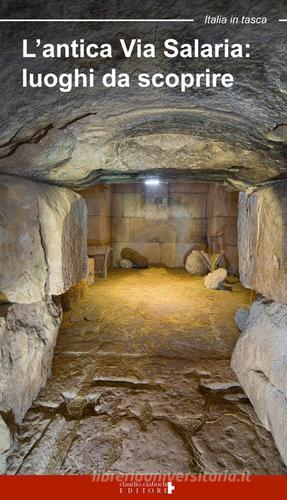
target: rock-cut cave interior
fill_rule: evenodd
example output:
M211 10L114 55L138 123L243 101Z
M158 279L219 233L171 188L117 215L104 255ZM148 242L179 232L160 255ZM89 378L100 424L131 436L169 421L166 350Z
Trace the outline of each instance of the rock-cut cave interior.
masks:
M257 46L251 58L231 68L239 83L232 89L210 89L183 96L170 88L124 92L120 88L75 90L66 96L48 89L21 89L9 73L12 66L22 65L16 46L25 33L8 25L0 33L2 47L9 40L10 51L1 53L1 106L5 115L0 126L0 473L11 475L39 474L218 473L287 474L287 302L286 31L281 26L275 31L263 26L232 31L233 39L244 36ZM135 28L104 24L98 27L98 38L112 42ZM213 33L195 25L192 37L230 37L229 27L214 27ZM93 26L73 26L72 38L94 37ZM147 24L137 26L137 36L149 38L154 34L154 26ZM165 59L144 64L168 72L174 63ZM47 36L45 24L29 28L31 37ZM63 39L60 25L49 26L49 39ZM122 72L128 63L136 73L142 62L115 60ZM174 25L174 37L188 37L188 27ZM165 27L157 26L156 43L166 38ZM178 2L168 2L170 18L177 15ZM37 71L46 71L41 60L34 62ZM239 10L246 11L247 1L236 2ZM201 68L201 61L194 61L194 68ZM195 15L201 3L194 2ZM145 6L134 1L138 10Z

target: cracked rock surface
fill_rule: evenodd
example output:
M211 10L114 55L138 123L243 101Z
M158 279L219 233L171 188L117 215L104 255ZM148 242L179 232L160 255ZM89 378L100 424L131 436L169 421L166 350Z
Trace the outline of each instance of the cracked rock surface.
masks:
M41 183L37 183L14 177L0 175L0 253L4 264L0 269L0 289L4 303L32 304L45 300L46 296L62 294L86 275L87 235L87 207L82 197L71 190Z
M25 25L3 24L0 36L1 51L0 74L2 119L0 125L0 172L79 188L90 185L95 181L113 180L116 175L133 178L149 172L159 172L167 178L189 178L195 180L226 181L240 187L276 178L286 174L286 27L277 19L287 16L285 0L274 2L262 0L251 6L249 0L232 0L221 6L221 14L243 16L268 16L268 23L263 25L206 25L203 20L206 13L214 13L214 0L186 2L180 0L160 2L122 0L119 4L92 0L61 2L50 0L48 4L40 6L43 18L150 18L152 12L154 19L174 18L195 18L195 23L76 23L30 24L28 33ZM232 88L206 88L192 89L183 94L177 89L166 87L141 89L135 84L139 73L200 73L206 69L234 74L235 84ZM55 43L70 43L74 40L84 39L89 42L110 43L114 50L112 59L46 59L39 57L22 60L22 38L28 38L32 50L36 40ZM239 59L202 59L164 58L163 53L163 41L170 38L177 40L179 44L190 43L197 38L203 43L221 43L226 39L233 43L250 44L250 57ZM82 71L93 68L97 76L95 88L76 88L65 94L56 89L38 88L22 88L22 67L35 74L52 72L58 75L78 68ZM143 43L155 43L157 58L146 59L133 56L125 59L119 45L120 37L129 42L134 38L141 39ZM39 18L39 2L35 0L23 0L15 7L13 2L2 1L2 18L15 17L15 10L19 18ZM131 88L104 88L100 78L112 69L131 76Z
M20 427L9 460L8 474L169 473L222 473L285 474L286 470L275 447L270 433L263 428L230 367L230 356L239 333L233 319L237 307L248 307L250 294L237 283L232 285L232 290L205 290L202 277L192 277L182 270L150 269L143 270L113 270L107 280L97 280L73 309L65 312L53 364L52 376L35 401Z

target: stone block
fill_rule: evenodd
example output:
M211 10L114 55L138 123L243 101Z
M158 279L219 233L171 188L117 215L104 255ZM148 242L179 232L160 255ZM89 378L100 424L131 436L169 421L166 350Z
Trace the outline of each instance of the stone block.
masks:
M223 239L224 245L229 245L233 246L237 245L238 236L237 233L237 217L229 216L220 216L216 217L211 217L207 219L208 223L207 229L208 237L223 233Z
M113 217L112 220L112 241L129 241L130 238L130 234L129 229L130 223L133 219L126 218L122 217Z
M5 473L6 469L6 462L10 448L11 448L12 444L10 429L9 428L4 420L0 414L0 473L1 475Z
M149 243L139 244L139 251L145 255L148 259L150 265L157 264L161 263L160 262L160 244L156 242L153 242Z
M86 190L81 193L85 200L87 205L89 215L106 216L111 216L112 210L112 201L111 203L112 197L111 186L103 184L98 185L93 187Z
M0 318L1 322L0 331L0 411L6 413L12 411L16 422L19 424L42 386L44 386L49 375L55 346L62 315L61 306L50 299L32 304L14 304L0 307Z
M222 185L214 183L209 185L209 190L207 198L207 217L226 216L237 216L238 206L238 192L226 191Z
M228 274L237 275L238 275L238 250L237 246L226 246L225 249L225 254L227 261L228 267L227 265Z
M207 239L207 218L196 219L190 218L191 219L171 218L170 221L172 221L176 229L177 236L176 237L176 241L180 243L191 243L194 241L200 242L199 241L206 243Z
M87 211L85 202L81 196L68 189L29 181L6 175L1 177L0 192L0 250L2 261L6 263L0 269L0 292L6 297L7 301L27 304L38 302L44 299L46 295L57 295L61 294L86 275L87 238Z
M176 225L170 221L165 221L149 219L141 218L130 218L130 241L135 242L155 242L159 243L166 242L175 243L176 239Z
M103 216L88 216L88 238L89 242L91 242L96 245L106 245L110 244L111 240L111 222L112 218Z
M238 340L233 353L231 364L241 384L248 396L258 416L266 429L271 431L278 449L285 464L287 464L287 380L286 376L287 368L287 305L260 298L253 302L245 327Z
M238 229L239 257L239 268L241 281L245 287L253 289L267 297L278 302L287 303L287 200L286 194L287 184L285 180L273 184L269 187L257 191L252 194L240 193L239 202Z
M172 193L169 197L168 201L169 213L169 217L189 218L193 218L197 219L206 217L206 197L201 194L184 194Z
M157 185L145 185L144 195L146 200L148 199L149 200L154 203L161 202L164 200L167 200L168 196L168 183L166 182L162 182Z
M173 243L165 243L160 245L160 263L168 267L176 267L177 257L176 247L177 245Z
M112 216L115 217L123 217L124 215L124 194L120 193L113 193L112 196Z
M144 215L144 196L138 193L127 193L123 195L123 216L126 217L143 217Z
M121 251L124 247L128 247L130 244L130 242L129 241L125 242L119 242L113 241L112 244L112 251L113 263L113 267L119 267L120 262L121 258Z
M158 199L145 198L143 208L142 216L146 218L147 219L152 219L155 221L168 221L169 215L168 199L159 197Z
M160 245L160 262L168 267L184 267L185 263L187 257L191 252L194 248L198 248L198 245L195 243L181 243L179 244L165 243Z

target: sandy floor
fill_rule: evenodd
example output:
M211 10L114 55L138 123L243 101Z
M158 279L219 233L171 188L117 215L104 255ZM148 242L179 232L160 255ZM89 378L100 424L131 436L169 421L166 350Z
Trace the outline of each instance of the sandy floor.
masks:
M90 287L80 303L65 313L53 363L53 374L28 413L21 427L15 447L10 459L9 474L20 474L165 473L232 473L278 474L286 472L270 435L261 425L229 366L231 353L238 335L234 320L235 311L240 307L249 307L250 293L237 283L232 285L232 291L211 291L203 288L203 278L193 278L183 271L150 268L146 270L114 270L107 280L97 280L94 286Z

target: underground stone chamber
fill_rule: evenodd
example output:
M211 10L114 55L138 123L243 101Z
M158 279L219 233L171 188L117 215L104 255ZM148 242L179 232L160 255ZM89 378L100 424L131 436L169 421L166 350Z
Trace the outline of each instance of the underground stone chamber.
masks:
M282 254L266 248L270 230L274 231L273 245L283 229L273 223L282 219L281 183L240 193L213 182L193 182L145 174L142 178L100 183L87 188L74 190L6 175L1 176L2 250L6 264L1 275L1 471L8 474L168 473L232 472L245 473L284 473L283 419L284 361L284 304L272 300L272 278L269 267L277 266L276 294L280 294ZM225 270L224 278L210 288L205 281L219 268ZM201 261L200 270L188 264L191 254ZM103 279L104 251L108 247L107 277ZM143 261L133 261L133 253L125 255L127 249L142 257ZM268 230L261 226L262 220L271 222ZM211 259L214 268L208 269L207 256Z
M237 65L225 59L224 71L232 73L239 84L230 89L204 89L183 96L174 89L119 89L76 89L64 97L48 89L22 90L17 73L23 62L18 41L28 36L25 27L3 26L0 35L1 48L10 47L1 53L0 202L0 471L9 474L86 474L106 472L286 473L286 390L286 216L286 26L243 26L237 31L228 26L206 26L194 23L192 37L208 41L229 39L236 43L246 39L254 49L250 58ZM185 267L191 251L225 255L219 266L227 269L217 283L220 289L205 288L205 276L188 272ZM50 26L49 39L59 43L71 38L94 40L94 27L74 25L72 32L56 24ZM116 46L119 37L134 38L134 26L99 26L98 40ZM162 46L167 34L163 26L138 25L136 35ZM142 254L148 267L120 267L124 248ZM174 61L160 58L145 61L144 71L173 73ZM183 11L179 1L156 7L154 18L176 18ZM130 18L150 16L150 6L122 1L121 6ZM141 60L114 58L116 70L138 73L143 71ZM173 25L172 36L182 41L191 39L188 26ZM101 277L103 252L94 260L93 251L111 247L107 260L107 279ZM272 23L285 8L283 0L275 5L265 4ZM63 17L56 2L43 6L43 17ZM30 25L30 39L47 38L46 27ZM49 71L47 62L37 58L32 70L36 73ZM31 5L18 6L18 16L34 18ZM237 15L245 15L251 6L244 0L236 4ZM90 12L96 3L84 0L76 12ZM202 18L202 2L193 2L193 17ZM66 62L54 60L54 73L66 71ZM176 60L176 72L186 72L184 59ZM193 71L202 71L202 60L192 60ZM102 1L98 11L99 17L109 17ZM12 14L7 2L3 7L3 16ZM109 62L102 61L102 72L109 71ZM159 185L145 184L150 179L160 179ZM231 1L225 16L235 13ZM65 15L73 17L71 1ZM207 260L200 264L207 274Z
M110 184L101 184L80 192L88 205L88 245L110 245L112 249L112 267L120 267L121 253L125 247L129 247L141 253L147 258L150 265L162 265L166 267L183 267L187 257L193 249L210 250L218 253L221 245L228 262L227 266L229 274L238 274L237 233L237 215L238 193L224 190L222 186L212 183L162 181L152 177L146 181L132 183ZM148 184L154 181L160 184Z

